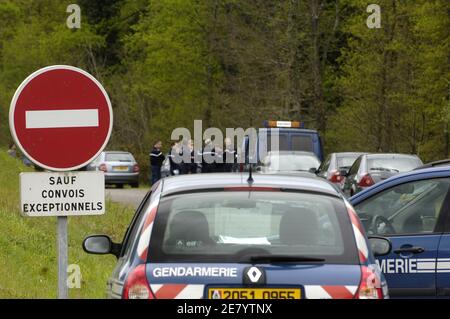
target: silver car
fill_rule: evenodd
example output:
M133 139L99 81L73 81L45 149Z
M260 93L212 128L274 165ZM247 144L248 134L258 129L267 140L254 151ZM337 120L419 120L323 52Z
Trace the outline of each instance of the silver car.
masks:
M171 169L169 156L167 155L165 159L162 164L161 169L161 178L163 178L174 175L178 175L179 173L178 169L174 171L174 174L172 174Z
M345 180L345 176L348 172L350 168L355 161L358 157L368 153L356 152L342 152L338 153L330 153L322 163L316 172L317 176L324 178L335 184L343 190Z
M134 187L139 187L139 166L132 154L128 152L116 151L104 151L96 159L87 166L88 171L105 171L105 185L116 185L116 187L122 188L124 184L128 184Z
M342 173L345 177L343 189L344 194L350 197L365 189L370 187L379 182L397 174L413 170L414 169L423 165L423 163L417 155L385 153L376 153L372 154L365 154L358 157L347 173L343 172Z

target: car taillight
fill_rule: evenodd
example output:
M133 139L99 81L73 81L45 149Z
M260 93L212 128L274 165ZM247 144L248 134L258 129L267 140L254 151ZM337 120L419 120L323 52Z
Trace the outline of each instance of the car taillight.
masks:
M154 299L154 296L148 283L146 276L145 269L145 265L141 264L131 271L125 283L124 287L123 298L126 299Z
M360 284L357 291L356 298L361 299L384 299L383 291L381 285L381 281L379 275L370 267L366 266L362 266L361 269L362 275Z
M344 177L345 176L340 175L340 172L336 170L334 170L330 172L331 174L330 178L329 176L329 181L333 183L339 183L343 181Z
M358 185L362 187L367 187L371 186L375 184L372 178L369 174L367 174L363 176L359 182Z
M133 172L139 172L139 167L136 163L133 167Z
M101 164L99 167L99 169L100 171L107 172L107 168L106 164Z

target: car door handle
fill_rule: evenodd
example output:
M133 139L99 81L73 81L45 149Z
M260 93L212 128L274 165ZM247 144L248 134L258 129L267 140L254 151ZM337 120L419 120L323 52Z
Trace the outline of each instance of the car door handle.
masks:
M426 250L422 247L412 246L414 247L409 247L401 248L394 250L394 253L398 254L407 253L411 253L415 254L422 253Z

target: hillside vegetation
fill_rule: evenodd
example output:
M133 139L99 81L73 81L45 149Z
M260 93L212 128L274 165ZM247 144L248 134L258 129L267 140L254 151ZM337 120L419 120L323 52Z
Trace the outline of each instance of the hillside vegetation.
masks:
M194 119L203 119L203 127L236 128L260 127L265 119L302 120L307 128L318 129L323 136L326 152L339 151L399 152L416 153L425 161L449 157L450 87L450 2L446 0L274 0L108 0L76 0L81 8L81 29L67 29L66 21L70 14L65 11L72 0L0 0L0 145L10 141L7 125L7 109L16 88L33 71L52 64L67 64L80 67L90 72L103 83L112 100L115 122L109 149L130 150L137 157L145 178L148 164L148 154L154 140L162 139L167 151L172 130L178 127L192 129ZM380 28L369 28L366 23L371 13L366 10L371 3L379 5L381 12Z

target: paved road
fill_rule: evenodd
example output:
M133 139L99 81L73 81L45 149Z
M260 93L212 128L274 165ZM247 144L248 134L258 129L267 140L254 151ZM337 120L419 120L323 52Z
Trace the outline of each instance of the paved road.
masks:
M117 202L127 205L131 205L135 208L137 208L147 192L148 192L148 189L138 188L139 189L128 188L120 189L110 188L106 188L106 198L111 200Z

